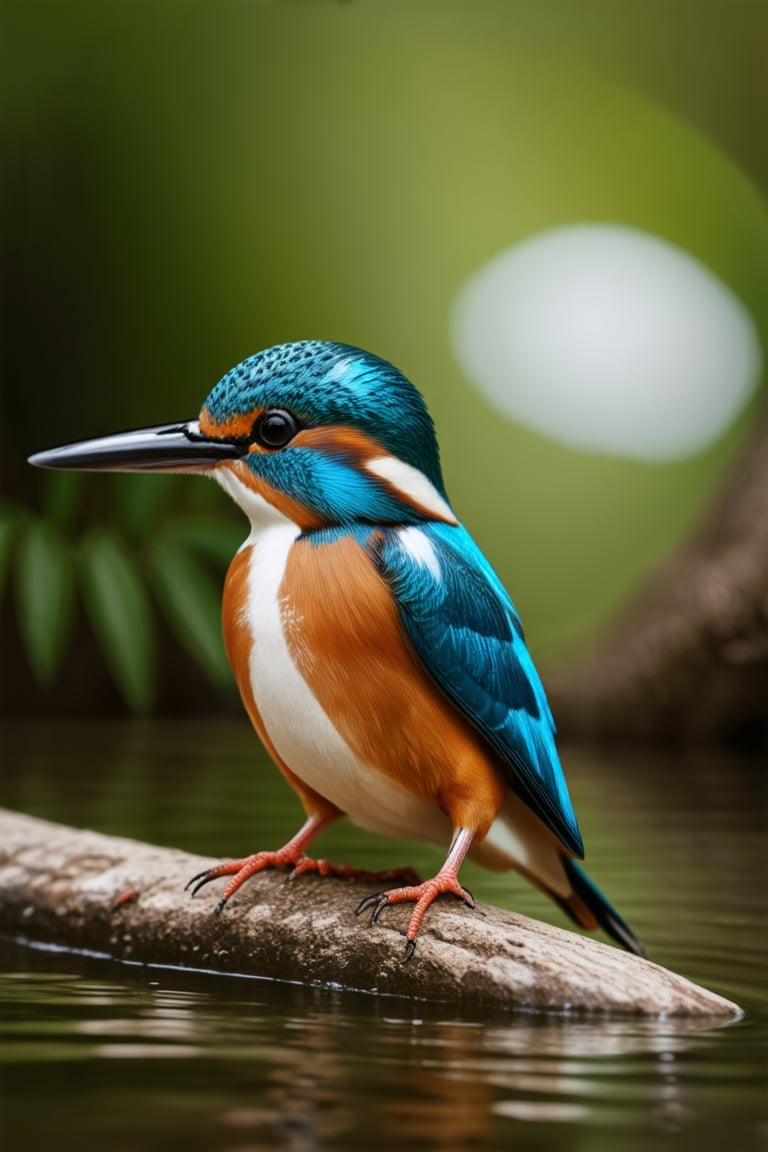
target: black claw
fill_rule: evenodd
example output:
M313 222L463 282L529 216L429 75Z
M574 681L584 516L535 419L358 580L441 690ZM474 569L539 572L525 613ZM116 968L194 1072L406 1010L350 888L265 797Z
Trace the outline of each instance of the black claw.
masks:
M414 955L416 948L416 943L415 939L408 939L405 948L405 952L404 963L407 963Z
M185 891L189 890L190 886L194 884L191 895L193 896L208 883L220 877L216 867L212 867L201 872L192 877L185 886Z
M198 881L192 891L191 895L193 896L205 886L209 882L219 877L210 874L206 872L199 875L203 878L198 880L198 877L194 877L190 883L193 883L196 879ZM186 888L190 887L187 884Z
M463 901L467 907L473 910L476 908L476 903L474 898L470 890L466 888L463 888L464 893L470 898Z
M371 924L375 924L378 920L383 910L388 906L388 901L385 893L379 900L371 915Z
M206 869L191 877L184 888L184 891L189 890L190 886L200 879L208 876L211 870L212 869ZM195 888L195 892L198 890L199 886ZM204 879L202 883L206 883Z
M215 915L220 915L224 910L226 906L227 902L227 898L221 898L215 907L214 912Z
M355 915L358 915L372 905L377 903L382 899L383 893L375 893L377 894L370 895L362 899L355 910Z

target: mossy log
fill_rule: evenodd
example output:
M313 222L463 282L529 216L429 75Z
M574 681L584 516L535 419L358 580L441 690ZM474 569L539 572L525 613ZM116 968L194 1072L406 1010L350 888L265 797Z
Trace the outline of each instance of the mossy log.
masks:
M18 938L104 954L115 959L342 987L375 993L512 1009L725 1021L740 1015L737 1006L659 966L592 939L481 903L474 911L447 897L429 910L413 959L404 962L404 930L409 908L392 908L372 927L367 916L356 918L352 910L376 885L307 875L288 881L285 874L268 871L248 882L221 915L213 915L222 883L216 882L193 898L183 892L185 882L211 862L179 851L59 825L0 809L0 931Z

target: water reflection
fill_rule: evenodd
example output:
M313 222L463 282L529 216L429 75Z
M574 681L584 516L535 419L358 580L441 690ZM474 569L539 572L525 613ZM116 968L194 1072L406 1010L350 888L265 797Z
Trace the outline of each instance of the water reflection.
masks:
M82 1094L83 1076L67 1069L97 1066L110 1091L131 1077L130 1065L142 1070L142 1091L154 1088L138 1110L120 1117L126 1133L149 1148L163 1112L185 1094L179 1134L189 1133L193 1144L231 1152L276 1147L292 1150L393 1147L454 1150L497 1147L510 1125L579 1126L606 1133L633 1130L640 1116L656 1132L682 1132L699 1118L716 1081L725 1112L736 1099L753 1105L760 1072L746 1060L727 1066L716 1052L720 1037L738 1041L739 1028L703 1032L691 1026L620 1021L592 1023L519 1015L471 1015L436 1006L355 995L126 966L114 980L115 966L106 961L84 961L81 975L61 975L62 956L5 945L5 967L23 967L0 981L1 1063L15 1110L52 1080ZM104 1133L112 1121L94 1097L89 1123ZM34 1078L23 1070L35 1066Z

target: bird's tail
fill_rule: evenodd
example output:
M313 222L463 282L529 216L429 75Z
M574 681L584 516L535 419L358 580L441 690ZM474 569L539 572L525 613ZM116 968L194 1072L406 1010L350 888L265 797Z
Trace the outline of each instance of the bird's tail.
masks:
M573 890L568 897L554 896L567 914L580 926L588 930L595 930L600 927L624 948L640 956L646 956L644 947L626 923L584 872L570 857L562 856L563 865Z

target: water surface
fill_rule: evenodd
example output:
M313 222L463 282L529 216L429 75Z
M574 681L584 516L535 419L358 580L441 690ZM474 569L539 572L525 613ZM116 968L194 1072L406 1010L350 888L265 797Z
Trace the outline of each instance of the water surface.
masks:
M766 784L763 764L734 757L564 750L568 776L587 847L587 866L647 945L652 958L741 1003L745 1019L724 1029L694 1030L668 1023L601 1022L467 1009L286 984L128 965L5 941L0 946L0 1147L77 1149L165 1149L170 1139L189 1150L417 1148L426 1149L697 1149L768 1149L768 992L766 988ZM244 723L190 721L167 723L6 723L0 731L0 803L52 819L223 857L281 844L300 823L299 807ZM439 849L379 839L342 822L320 842L330 858L375 868L410 862L425 874L440 865ZM565 925L559 909L513 875L491 875L470 864L462 875L477 897Z

